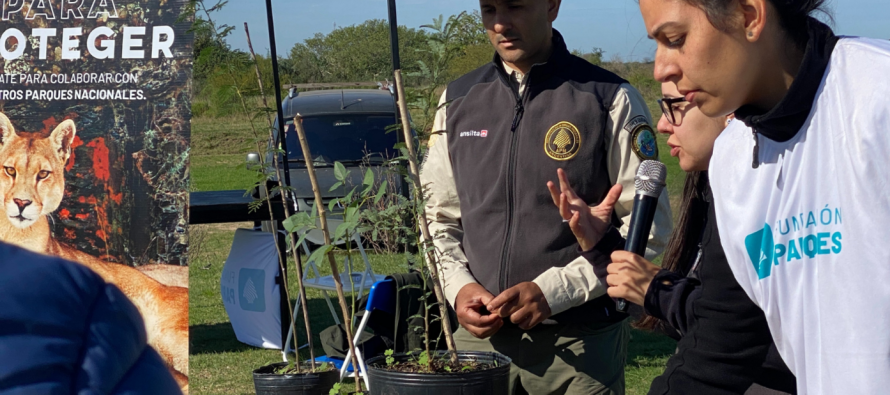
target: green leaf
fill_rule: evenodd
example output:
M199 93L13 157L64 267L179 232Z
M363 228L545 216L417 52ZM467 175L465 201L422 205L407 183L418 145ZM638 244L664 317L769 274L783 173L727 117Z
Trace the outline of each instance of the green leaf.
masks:
M306 212L299 212L292 215L283 221L283 225L286 230L291 233L295 233L304 228L315 228L315 223Z
M329 395L339 395L341 390L341 383L338 382L333 385L333 386L329 391Z
M343 182L347 179L348 173L345 167L341 162L338 161L334 163L335 170L334 168L334 171L335 177L338 181Z
M368 168L364 176L363 185L368 186L372 186L374 183L374 175L373 171L369 168Z
M283 367L279 368L279 369L278 373L281 374L286 373L293 369L294 365L294 363L289 361L287 365Z
M341 199L333 199L329 202L328 206L328 210L329 212L333 212L335 207L336 207L340 200Z
M395 361L395 358L393 357L394 353L394 350L390 349L389 349L385 351L385 353L387 366L392 366Z
M332 192L344 185L343 182L342 182L339 181L334 184L333 184L329 190L329 192Z
M383 197L386 192L387 188L388 185L386 180L382 181L382 182L374 199L374 203L375 205L379 203L379 202Z
M302 245L305 239L309 236L309 232L308 231L304 233L298 238L296 245L298 247Z
M344 219L344 223L350 223L356 225L358 224L359 216L359 212L358 207L354 206L353 204L346 208Z
M310 256L307 261L313 261L317 263L321 263L324 255L331 251L332 247L331 245L325 245L316 249Z
M341 239L345 237L346 233L349 229L349 223L345 222L344 222L337 226L337 227L334 233L332 242L336 244Z
M311 208L309 211L314 219L317 219L318 213L318 212L315 199L312 200Z

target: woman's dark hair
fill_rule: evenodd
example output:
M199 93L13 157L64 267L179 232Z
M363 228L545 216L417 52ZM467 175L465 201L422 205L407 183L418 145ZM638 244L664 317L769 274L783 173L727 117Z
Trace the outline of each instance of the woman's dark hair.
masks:
M778 11L782 28L800 48L805 47L808 35L807 23L810 17L819 12L831 19L831 15L826 6L827 0L768 0ZM729 18L737 0L684 0L687 2L702 9L706 14L711 24L720 29L725 30L729 24Z
M695 256L699 250L698 246L707 216L708 204L705 200L704 195L708 187L708 179L707 172L692 172L687 174L678 214L678 220L665 251L662 262L662 268L685 275L689 272ZM665 323L654 317L647 315L633 326L641 329L652 330Z

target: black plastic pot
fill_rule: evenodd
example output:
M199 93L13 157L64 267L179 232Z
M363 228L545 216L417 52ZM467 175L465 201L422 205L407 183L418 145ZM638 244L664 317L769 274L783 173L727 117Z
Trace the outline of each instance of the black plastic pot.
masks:
M253 371L253 376L256 394L259 395L327 395L335 383L339 382L339 371L335 370L319 373L283 374L273 373L278 369L288 364L284 362L264 366Z
M497 363L497 367L487 370L468 372L438 373L433 374L423 373L410 373L387 370L385 363L385 356L376 357L367 361L370 395L507 395L509 386L509 374L511 362L510 358L498 353L466 351L458 351L458 356L461 361L476 361L482 363ZM398 354L394 356L397 362L403 362L409 359L408 354ZM440 356L446 352L439 352Z

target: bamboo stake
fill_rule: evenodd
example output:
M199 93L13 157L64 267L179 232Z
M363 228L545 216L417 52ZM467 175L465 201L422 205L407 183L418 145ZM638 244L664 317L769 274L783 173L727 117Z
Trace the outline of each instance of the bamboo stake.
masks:
M396 87L398 96L398 103L410 167L409 173L416 192L415 196L421 196L423 191L419 176L419 168L416 157L416 151L408 119L408 111L405 96L401 70L394 70ZM434 251L429 251L427 255L427 263L433 283L434 291L439 307L446 343L451 355L451 362L457 364L458 360L451 327L450 318L448 314L444 295L439 277L438 265ZM423 250L432 240L424 207L421 206L418 221L424 242Z
M322 199L309 146L302 123L302 117L298 113L294 118L294 125L298 135L305 160L315 198L315 205L317 209L322 232L324 237L325 245L330 246L332 245L326 217L326 213ZM329 250L326 254L332 271L332 276L335 282L339 302L342 312L344 320L349 349L352 354L352 360L353 366L357 373L355 383L355 392L361 392L361 385L358 376L359 365L353 339L350 311L347 307L341 279L333 252ZM351 276L351 272L346 274Z
M302 309L306 330L307 338L307 344L310 354L310 369L315 370L315 360L312 337L308 312L308 302L304 285L302 279L303 268L298 255L300 251L295 244L293 237L290 237L290 243L291 249L295 259L296 275L299 289L299 293L304 305ZM256 73L264 108L268 108L268 106L261 75L253 48L247 23L245 21L244 26L251 57L254 63ZM285 186L283 184L282 177L278 161L278 154L274 153L273 159L286 218L291 216L287 198ZM300 373L300 366L297 336L293 319L291 319L291 327L293 334L296 359L295 364L298 373ZM270 114L266 111L267 122L269 123L270 137L270 141L274 141L272 134L274 126ZM288 291L287 294L288 309L289 315L293 310ZM284 278L285 269L279 255L279 262L281 266L282 276ZM269 205L270 215L270 219L274 218L272 211L270 199ZM266 193L267 198L272 199L267 188ZM279 136L283 136L283 131L279 131ZM273 233L277 236L277 230L273 229ZM284 286L287 291L287 283L285 282Z

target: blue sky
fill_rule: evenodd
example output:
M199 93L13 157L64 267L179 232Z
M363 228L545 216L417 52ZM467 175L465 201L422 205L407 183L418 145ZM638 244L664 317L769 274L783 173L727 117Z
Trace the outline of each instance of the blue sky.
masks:
M647 39L636 0L563 0L560 14L554 25L565 37L569 48L587 51L595 47L604 48L606 60L616 55L626 60L641 60L652 57L655 45ZM275 14L276 38L279 54L284 55L296 44L318 33L328 33L336 27L358 24L368 19L387 19L387 0L271 0ZM890 39L890 0L828 0L835 17L835 32L844 35L856 35ZM249 22L255 51L268 54L269 48L266 26L265 0L230 0L229 4L214 17L218 22L238 27L229 38L229 42L234 48L247 50L242 23ZM441 14L448 16L467 10L478 10L479 0L397 0L399 25L417 28Z

